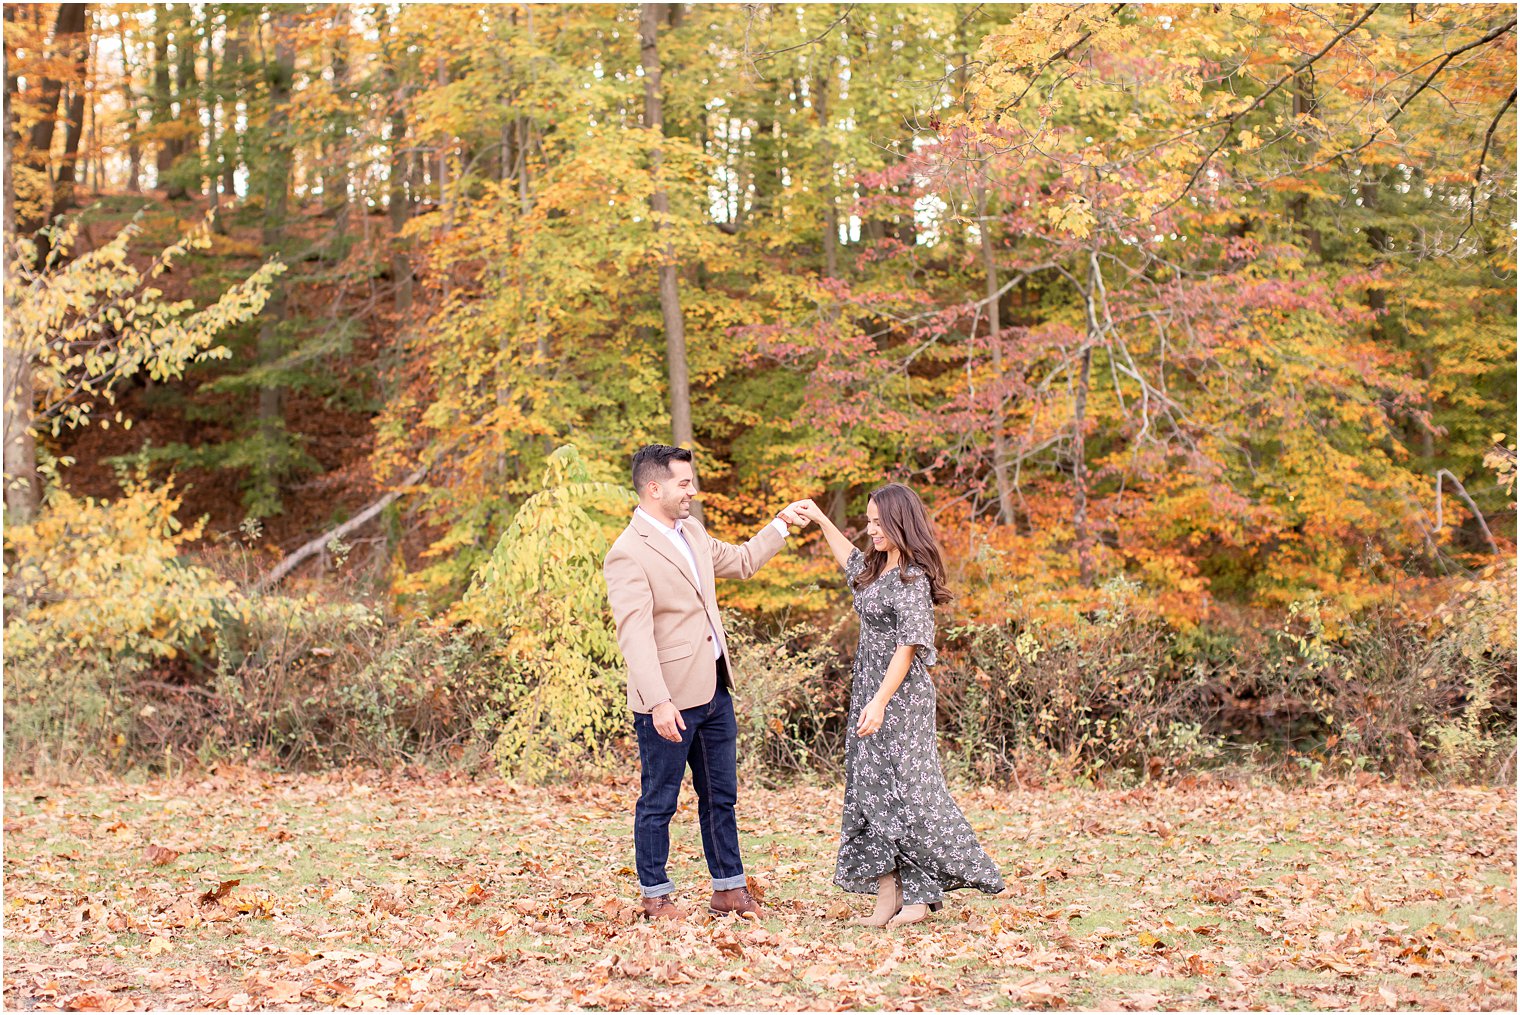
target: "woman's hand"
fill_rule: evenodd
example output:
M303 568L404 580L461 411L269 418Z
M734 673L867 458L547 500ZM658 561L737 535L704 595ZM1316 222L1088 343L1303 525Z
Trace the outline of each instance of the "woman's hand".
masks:
M808 520L815 523L823 520L827 517L811 498L793 503L793 508L797 513Z
M864 708L857 726L857 734L862 737L872 735L882 727L884 721L885 705L873 698Z
M832 554L841 568L846 568L849 560L855 548L832 521L826 512L813 501L810 499L796 502L795 510L809 521L818 525Z

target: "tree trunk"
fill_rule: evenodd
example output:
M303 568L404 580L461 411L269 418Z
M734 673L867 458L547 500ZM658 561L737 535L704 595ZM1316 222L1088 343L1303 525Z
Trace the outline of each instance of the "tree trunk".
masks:
M96 97L96 83L100 80L99 49L99 22L98 17L88 32L87 105L90 126L88 132L89 142L83 181L87 189L97 196L100 192L103 161L99 135L99 118Z
M1093 586L1092 540L1089 525L1087 495L1087 474L1085 466L1085 417L1090 380L1092 353L1091 344L1083 350L1074 405L1072 459L1074 503L1073 520L1081 584L1085 587Z
M35 174L43 188L35 195L19 195L24 212L13 221L17 236L30 236L47 224L53 203L51 150L57 122L59 104L64 92L63 78L43 77L38 104L39 117L29 132L26 145L12 154L13 159L19 155L22 164ZM87 4L64 3L59 5L53 36L53 54L72 54L77 41L82 43L87 11ZM39 262L46 254L45 248L38 251Z
M6 524L24 524L34 518L40 500L36 467L36 445L31 428L34 399L32 351L20 347L13 337L14 328L7 328L5 332L5 350L3 375L4 421L4 500L6 511Z
M335 174L336 206L334 210L333 245L341 245L350 227L351 208L350 185L350 165L351 145L345 134L335 145L337 165ZM333 64L334 79L340 105L346 108L350 72L349 49L349 33L352 27L352 7L347 4L335 4L334 9L334 30L340 33L335 48Z
M1309 203L1307 194L1300 192L1293 194L1288 203L1289 216L1297 231L1305 240L1316 257L1322 256L1322 237L1318 230L1307 222L1307 215ZM1295 119L1302 115L1314 115L1317 108L1312 71L1305 71L1295 76L1292 98L1292 108ZM1307 143L1303 148L1302 155L1306 166L1317 149L1317 145Z
M1374 318L1370 330L1370 337L1378 341L1387 340L1385 315L1386 307L1386 293L1379 287L1368 287L1366 303ZM1371 168L1363 166L1363 179L1358 188L1358 195L1362 201L1363 207L1373 218L1377 214L1381 178L1370 176ZM1391 240L1386 228L1370 222L1365 231L1369 245L1376 254L1374 269L1384 263L1391 248Z
M59 41L59 54L73 59L74 76L69 86L66 118L65 147L53 188L51 217L55 218L75 206L75 187L80 144L83 134L86 93L89 85L88 74L89 40L84 28L88 18L88 4L77 4L80 9L80 31Z
M394 290L394 310L403 317L411 310L413 296L413 277L409 255L402 233L410 217L416 185L411 156L407 149L406 88L401 82L398 70L402 54L395 50L392 36L395 30L385 6L378 6L376 10L384 70L383 80L390 100L389 129L389 159L387 185L387 206L390 231L390 274ZM398 351L405 332L397 327Z
M823 228L824 277L838 278L838 217L834 182L835 172L833 147L829 135L830 122L828 106L830 79L828 74L820 73L815 79L815 91L814 102L821 134L820 149L823 156L823 176L819 186L824 202Z
M129 60L130 47L125 18L119 18L118 22L122 67L121 83L125 114L127 118L128 150L128 174L126 186L129 193L141 193L142 153L138 138L139 133L140 113L131 85L132 69Z
M152 125L157 133L156 170L156 187L168 191L169 186L167 180L176 153L172 139L163 135L169 133L172 120L168 20L174 5L164 4L154 9L152 101Z
M991 348L994 384L1002 385L1004 368L1001 342L1000 287L991 222L988 212L988 197L985 182L978 178L975 187L980 243L984 272L984 289L987 306L989 343ZM1000 522L1006 526L1014 523L1013 489L1009 473L1006 443L1003 396L999 393L993 407L991 429L994 476L997 490Z
M3 208L3 235L0 240L6 247L3 256L9 256L9 244L16 233L16 216L17 192L13 163L19 149L19 132L13 105L18 97L19 79L15 71L16 63L13 43L16 37L14 26L16 5L8 4L3 6L5 77L4 91L3 184L4 193Z
M237 98L244 54L243 24L230 18L222 61L222 72L217 94L222 134L222 164L216 225L219 230L225 230L225 224L221 210L224 202L229 205L236 203L237 133L236 126Z
M21 347L14 327L4 327L3 388L3 496L6 525L25 524L35 516L38 502L34 440L30 428L34 404L31 350ZM3 164L4 174L4 256L9 256L12 242L17 235L16 202L17 190L14 175L14 161L19 154L20 140L14 104L18 97L19 82L14 52L16 4L8 4L3 7L5 64Z
M1097 323L1097 310L1095 303L1099 289L1097 251L1089 253L1089 266L1086 290L1083 294L1086 308L1088 330L1084 342L1073 403L1073 427L1070 458L1073 488L1073 527L1079 566L1080 581L1084 588L1093 586L1092 541L1088 519L1087 474L1085 463L1085 421L1091 374L1092 349L1101 339L1101 331Z
M438 205L445 231L452 229L453 223L453 210L450 202L448 165L450 138L442 138L439 143L437 161ZM440 57L436 65L436 83L441 90L448 84L447 66L445 60Z
M668 243L661 248L659 271L660 302L666 337L673 444L690 449L693 442L686 343L673 246ZM663 98L658 42L658 25L664 4L645 3L641 5L641 56L645 79L645 126L658 136L663 134ZM667 227L663 220L669 216L670 205L662 174L663 152L657 144L651 152L651 169L656 188L650 198L650 206L654 216L653 229L657 237Z
M407 182L409 160L405 150L407 125L402 97L399 89L392 99L393 105L390 121L391 149L388 186L388 212L391 231L391 273L395 291L395 309L403 314L411 309L413 295L413 278L409 256L401 234L410 218L411 204Z
M183 21L175 30L175 42L177 62L176 71L175 94L179 104L179 111L176 119L180 137L176 144L176 159L190 156L198 162L200 158L200 144L198 84L195 63L195 14L193 5L183 4ZM186 185L176 188L180 197L201 194L198 174ZM197 127L193 132L185 133L187 124L193 124Z
M284 255L292 158L292 148L288 132L294 61L291 8L279 9L272 26L275 62L268 70L270 111L269 115L264 188L264 214L261 237L266 254ZM282 278L272 283L270 296L262 314L258 342L258 358L261 365L267 367L275 363L283 353L280 329L286 315L289 284ZM278 384L265 384L259 391L258 414L259 429L267 448L272 449L282 442L281 428L283 390ZM266 461L267 474L272 477L278 470L278 462Z
M223 106L221 102L221 85L218 75L214 42L214 34L209 25L205 35L205 72L207 113L206 168L207 195L211 205L212 230L219 234L226 234L223 204L223 195L220 186L222 175L217 166L222 157L221 146L227 131L221 120Z

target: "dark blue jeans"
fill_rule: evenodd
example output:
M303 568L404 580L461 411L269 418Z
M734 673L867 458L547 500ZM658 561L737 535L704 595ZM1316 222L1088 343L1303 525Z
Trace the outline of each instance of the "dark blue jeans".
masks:
M669 895L675 888L666 871L669 849L669 824L676 811L685 770L689 765L697 797L701 837L714 891L743 887L746 882L741 858L735 813L738 789L736 763L737 726L731 696L726 686L726 668L720 659L719 687L708 704L680 711L686 727L680 743L664 740L655 729L652 714L633 714L641 761L641 794L636 806L634 826L636 867L644 897Z

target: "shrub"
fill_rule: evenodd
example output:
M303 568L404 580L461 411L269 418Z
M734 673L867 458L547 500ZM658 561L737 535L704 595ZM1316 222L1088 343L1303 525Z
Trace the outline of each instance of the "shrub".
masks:
M1016 776L1021 758L1043 758L1050 775L1092 782L1103 772L1121 768L1144 771L1153 759L1170 758L1181 743L1177 732L1198 719L1198 681L1171 666L1172 633L1161 621L1136 618L1127 607L1134 589L1125 583L1111 583L1103 589L1106 607L1065 627L1051 627L1017 614L1006 623L950 629L945 636L954 644L939 675L944 735L955 743L960 762L984 778Z
M266 594L252 599L248 621L222 631L215 673L207 689L184 696L180 708L194 707L195 752L204 761L225 755L267 757L290 766L320 767L350 763L377 765L438 759L461 761L488 736L501 701L491 685L488 658L461 633L421 620L401 622L384 610L358 600L315 595L281 596Z
M152 486L140 476L127 482L123 496L113 501L78 498L55 488L46 509L35 522L6 527L5 737L8 752L42 766L93 760L114 764L130 753L132 736L142 712L143 683L157 671L211 653L217 627L243 615L247 605L231 583L182 557L182 547L199 535L199 525L184 529L173 515L180 502L170 485Z
M754 619L736 612L725 613L724 626L739 682L734 701L739 731L738 760L748 776L765 781L815 772L831 777L842 777L851 674L847 655L834 646L842 623L826 631L809 623L767 634Z
M526 500L450 617L466 626L477 643L490 650L501 701L501 728L494 751L501 772L536 781L571 774L582 766L605 768L613 761L608 749L627 728L626 681L602 574L602 561L635 498L625 486L597 476L571 445L550 455L542 490Z
M47 510L34 522L6 527L7 658L22 665L61 653L103 651L120 660L171 659L204 643L204 636L222 620L244 609L233 585L206 568L183 560L181 547L199 538L202 522L185 530L173 515L180 502L171 485L153 486L140 477L128 482L122 497L112 501L77 498L62 490L53 490Z

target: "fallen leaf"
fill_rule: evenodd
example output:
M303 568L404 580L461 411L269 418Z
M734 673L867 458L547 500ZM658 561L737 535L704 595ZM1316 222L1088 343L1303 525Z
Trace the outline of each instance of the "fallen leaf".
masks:
M209 890L201 894L197 899L202 905L220 901L235 887L240 884L240 878L223 881L214 889Z
M183 854L178 851L151 843L144 850L145 859L156 866L162 866L173 862Z

